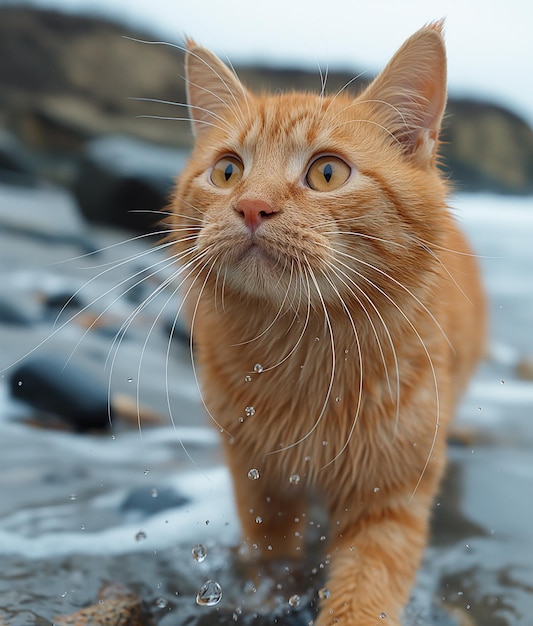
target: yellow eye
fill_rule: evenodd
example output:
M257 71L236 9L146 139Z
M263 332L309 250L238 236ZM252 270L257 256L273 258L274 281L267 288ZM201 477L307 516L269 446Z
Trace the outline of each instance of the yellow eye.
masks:
M312 162L307 172L305 179L309 187L315 191L326 192L334 190L340 187L347 181L351 174L351 170L350 166L338 157L332 156L324 156L318 158Z
M237 157L227 156L218 160L211 171L211 182L217 187L225 189L233 187L242 179L244 167L241 161Z

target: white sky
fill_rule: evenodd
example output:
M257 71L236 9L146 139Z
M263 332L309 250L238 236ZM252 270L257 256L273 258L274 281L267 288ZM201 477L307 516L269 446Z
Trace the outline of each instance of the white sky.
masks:
M449 64L449 82L452 95L484 96L511 107L533 124L533 0L198 0L29 0L37 5L59 7L73 11L84 10L112 16L154 32L155 37L176 42L186 33L222 56L226 55L234 62L261 61L302 65L318 71L318 65L377 72L405 39L426 22L445 16Z

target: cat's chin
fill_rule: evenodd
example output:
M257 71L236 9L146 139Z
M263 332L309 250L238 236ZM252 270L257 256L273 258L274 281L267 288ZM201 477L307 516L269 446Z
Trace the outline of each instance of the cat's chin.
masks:
M225 278L238 290L254 297L264 298L276 302L280 293L284 294L290 281L290 273L287 269L291 263L268 251L264 246L253 244L242 250L236 251L229 263ZM287 273L286 280L283 279Z
M287 263L280 259L278 254L271 250L263 242L251 241L240 247L236 247L233 252L232 264L234 265L235 271L246 274L259 272L260 274L266 270L272 271L273 267L283 268Z

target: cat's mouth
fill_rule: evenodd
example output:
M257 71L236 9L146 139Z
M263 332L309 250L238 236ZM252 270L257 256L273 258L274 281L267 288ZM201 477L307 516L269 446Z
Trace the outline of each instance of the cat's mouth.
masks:
M252 236L247 246L245 246L240 255L240 260L252 260L261 263L261 262L268 263L279 262L279 258L273 252L269 245L253 236Z

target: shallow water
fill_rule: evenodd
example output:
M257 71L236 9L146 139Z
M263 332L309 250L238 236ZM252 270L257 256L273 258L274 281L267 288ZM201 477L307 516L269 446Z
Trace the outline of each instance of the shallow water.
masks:
M171 272L170 267L140 284L134 284L165 264L163 255L145 254L149 243L141 240L66 262L84 253L72 240L55 241L11 227L0 234L1 292L31 317L29 323L0 323L0 368L7 367L38 346L36 352L69 356L108 385L111 397L120 392L163 416L164 425L140 428L119 420L104 434L82 434L30 426L29 420L37 417L31 409L9 399L6 369L0 388L0 624L51 624L55 616L68 614L96 601L98 590L104 582L123 582L145 601L156 623L166 625L234 623L267 623L308 624L321 583L320 574L280 570L266 573L255 591L234 552L239 533L228 475L222 464L215 431L210 429L202 408L186 342L177 336L169 347L167 338L179 301L174 296L157 318L169 295L161 294L137 314L115 353L113 338L141 301ZM405 624L466 624L527 626L533 624L533 456L533 382L518 379L514 368L521 357L533 354L533 245L533 202L481 196L455 199L454 204L480 258L491 299L491 348L459 410L458 424L471 432L465 443L450 445L448 476L435 507L434 531ZM218 580L224 595L215 607L196 606L195 596L207 579ZM101 248L123 239L123 233L94 229L83 234ZM80 303L55 319L61 307L44 305L56 295L73 294L83 286L77 297ZM198 564L190 552L198 542L207 546L207 559ZM288 599L298 593L301 605L292 609ZM102 312L97 328L86 332L89 325ZM252 621L255 612L269 616ZM449 619L437 606L447 606Z

